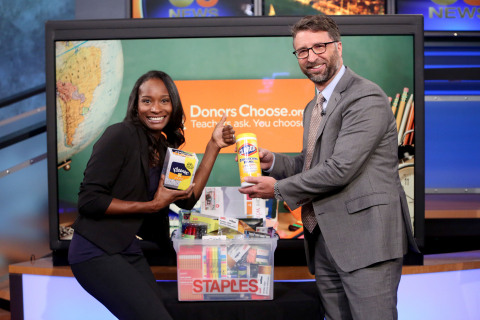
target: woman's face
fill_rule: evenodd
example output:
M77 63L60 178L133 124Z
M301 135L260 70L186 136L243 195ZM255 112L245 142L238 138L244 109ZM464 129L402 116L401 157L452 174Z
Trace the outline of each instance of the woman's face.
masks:
M146 81L139 87L138 114L140 120L150 131L158 139L169 120L173 109L170 97L167 89L163 81L157 78L153 78Z

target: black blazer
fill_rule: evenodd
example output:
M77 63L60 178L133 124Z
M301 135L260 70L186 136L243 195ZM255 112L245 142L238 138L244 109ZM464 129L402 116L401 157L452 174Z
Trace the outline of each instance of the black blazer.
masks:
M148 201L149 172L148 157L148 145L146 133L139 127L125 121L108 127L100 138L95 144L90 158L84 172L84 179L80 186L78 202L79 216L73 226L74 230L109 254L120 252L130 244L137 234L146 240L152 240L156 242L168 241L168 208L164 208L157 214L106 215L105 213L113 198L130 201ZM141 228L146 217L148 221L145 228ZM150 234L142 233L140 229Z

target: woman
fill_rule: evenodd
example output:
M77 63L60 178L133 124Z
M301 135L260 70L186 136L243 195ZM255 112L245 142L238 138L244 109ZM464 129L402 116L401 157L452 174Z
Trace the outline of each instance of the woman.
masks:
M162 71L150 71L138 79L129 97L127 114L123 122L108 127L93 148L92 154L84 173L84 179L80 187L78 206L80 215L73 226L75 232L69 248L69 260L74 275L83 288L109 309L118 319L171 319L162 302L154 276L141 250L138 238L155 241L161 249L170 246L168 212L168 207L172 202L185 209L192 208L202 193L220 149L235 143L233 127L224 124L226 119L225 115L215 128L206 148L204 156L197 170L192 184L187 190L173 190L163 187L164 178L161 174L167 147L177 148L184 143L183 125L185 116L177 89L172 79Z

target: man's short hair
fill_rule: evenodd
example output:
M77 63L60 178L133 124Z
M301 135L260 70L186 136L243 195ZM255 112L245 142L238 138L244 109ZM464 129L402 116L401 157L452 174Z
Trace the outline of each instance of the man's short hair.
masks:
M301 31L311 31L316 32L323 31L327 31L330 37L334 41L341 41L341 37L340 32L336 23L331 17L324 15L309 15L304 17L292 26L291 31L293 38L295 38L296 34Z

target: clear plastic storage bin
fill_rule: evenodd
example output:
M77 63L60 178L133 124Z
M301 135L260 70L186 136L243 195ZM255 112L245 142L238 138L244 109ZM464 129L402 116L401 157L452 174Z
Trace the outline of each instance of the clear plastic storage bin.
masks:
M277 244L277 238L259 238L216 240L192 239L183 239L174 237L173 242L177 255L178 300L183 301L228 300L273 300L274 270L274 254Z

